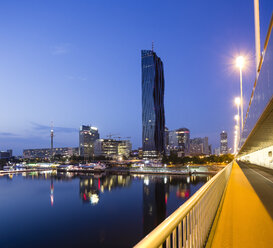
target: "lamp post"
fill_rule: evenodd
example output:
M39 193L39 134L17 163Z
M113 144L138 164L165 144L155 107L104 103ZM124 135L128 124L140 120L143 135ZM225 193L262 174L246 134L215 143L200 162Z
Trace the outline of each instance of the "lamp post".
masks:
M235 128L234 135L234 154L236 155L238 149L237 144L237 139L238 137L237 136L238 134L236 129Z
M238 130L237 135L238 138L237 143L237 148L238 150L240 139L241 130L240 127L240 105L241 101L239 97L236 97L235 99L235 103L237 107L237 115L234 117L237 122L236 124L238 127L237 132Z
M235 115L234 119L236 120L235 131L235 140L234 138L235 142L235 155L237 151L238 151L240 138L240 131L239 120L239 116L237 115Z
M243 97L242 80L242 69L244 65L244 57L242 56L238 56L240 57L237 57L236 61L236 65L239 69L240 73L240 90L241 98L240 96L241 110L241 132L243 129Z

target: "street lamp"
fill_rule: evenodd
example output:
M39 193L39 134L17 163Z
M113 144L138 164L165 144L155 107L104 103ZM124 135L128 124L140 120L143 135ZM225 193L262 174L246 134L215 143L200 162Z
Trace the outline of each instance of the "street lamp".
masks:
M240 100L241 106L241 132L243 129L243 97L242 80L242 68L244 67L245 61L243 56L238 56L236 59L236 66L239 68L240 72L240 88L241 96Z
M238 134L236 129L235 127L234 135L235 133L234 138L234 154L238 153L237 152L237 137L238 139L237 134Z
M239 147L240 135L240 130L241 132L240 127L240 105L241 101L239 97L236 97L235 99L235 103L237 107L237 115L235 116L235 120L238 122L236 123L238 127L237 131L238 130L237 136L238 136L237 144L237 148Z

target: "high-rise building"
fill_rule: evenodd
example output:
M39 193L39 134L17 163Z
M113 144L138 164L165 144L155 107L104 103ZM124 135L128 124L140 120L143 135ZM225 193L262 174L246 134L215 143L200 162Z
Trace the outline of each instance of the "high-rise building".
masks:
M165 152L168 156L169 154L169 130L166 126L165 129L165 133L164 140L165 148Z
M185 128L180 128L180 129L169 131L169 148L171 152L176 152L180 151L185 155L189 153L190 147L190 133L189 129Z
M214 155L215 155L219 156L220 154L220 147L216 148L214 150Z
M142 50L141 53L142 75L142 137L143 153L144 157L156 157L159 155L164 153L165 121L164 104L164 77L163 64L161 60L154 51L150 50Z
M208 155L210 154L208 142L208 137L203 137L205 138L195 138L190 140L190 154L193 155Z
M223 131L220 134L220 154L227 154L228 152L228 145L227 132Z
M208 141L208 137L204 137L203 140L203 145L204 143L203 148L204 148L203 152L205 155L209 155L210 153Z
M177 129L176 132L177 137L178 141L178 146L181 147L185 154L189 153L190 143L190 133L189 129L185 128L179 128L181 129Z
M79 155L85 158L86 159L94 157L94 143L98 138L99 140L99 135L98 128L95 127L82 125L80 128L79 135Z

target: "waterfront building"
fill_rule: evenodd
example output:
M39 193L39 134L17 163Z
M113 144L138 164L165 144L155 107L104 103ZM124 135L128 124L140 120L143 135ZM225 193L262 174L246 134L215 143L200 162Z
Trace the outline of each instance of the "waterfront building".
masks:
M228 143L227 136L227 132L223 131L220 134L220 154L227 154L228 152Z
M6 151L0 151L0 159L10 159L12 156L12 150L10 149Z
M23 150L23 158L31 159L34 158L41 158L45 159L46 158L48 159L52 157L52 153L54 157L56 155L64 157L78 156L79 155L78 150L79 150L78 147L63 147L59 148L50 148L32 149L27 149Z
M200 137L198 138L190 139L190 155L208 155L210 154L209 149L208 141L208 137L200 138Z
M129 140L125 140L105 139L99 139L94 142L94 155L95 157L102 156L108 158L115 159L119 157L129 157L130 154L132 149L132 145L130 141Z
M94 156L94 145L95 141L99 139L99 135L98 128L87 125L83 125L80 127L79 136L79 155L83 157L86 159L93 158Z
M142 50L141 53L142 77L142 143L143 153L144 157L156 157L164 153L165 124L164 101L164 77L163 64L160 58L156 54L153 50Z
M138 148L138 158L142 159L143 157L143 149L142 148Z
M124 157L129 158L130 154L132 150L132 142L131 144L130 140L121 140L119 141L118 142L118 156L120 156Z

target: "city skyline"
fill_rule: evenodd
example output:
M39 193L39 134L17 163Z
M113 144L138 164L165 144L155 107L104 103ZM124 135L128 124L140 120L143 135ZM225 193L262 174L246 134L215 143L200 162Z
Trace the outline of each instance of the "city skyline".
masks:
M8 94L3 94L0 100L3 117L0 126L0 150L13 149L15 154L22 154L22 149L45 147L50 147L50 121L54 122L56 134L54 141L54 147L78 146L78 127L84 123L90 123L100 128L103 137L110 132L132 137L134 148L141 146L141 91L140 86L141 78L139 53L141 49L149 48L154 40L155 49L164 61L166 87L165 98L166 126L171 129L186 126L190 129L193 137L209 137L214 148L219 146L219 132L225 130L229 133L233 132L233 121L230 117L236 109L233 103L234 96L239 96L238 73L232 71L231 60L240 52L250 55L250 66L254 67L254 27L252 3L239 3L232 1L219 6L216 1L209 6L201 1L197 4L175 2L171 4L160 2L145 3L145 9L142 2L128 4L123 1L107 4L82 2L78 4L70 2L63 3L37 4L30 0L26 5L20 2L15 5L11 3L2 3L0 13L2 24L0 30L3 35L0 50L2 60L0 64L0 87ZM271 13L272 1L263 1L260 6L261 20L261 40L263 44ZM245 99L249 99L255 76L248 70L244 74ZM209 20L205 18L208 7L213 14ZM104 21L102 15L108 15L113 22ZM206 46L201 47L197 44L206 42ZM147 17L144 21L140 18L143 14ZM225 21L218 17L225 15ZM159 20L155 17L159 15L163 17ZM51 19L43 20L50 15Z

